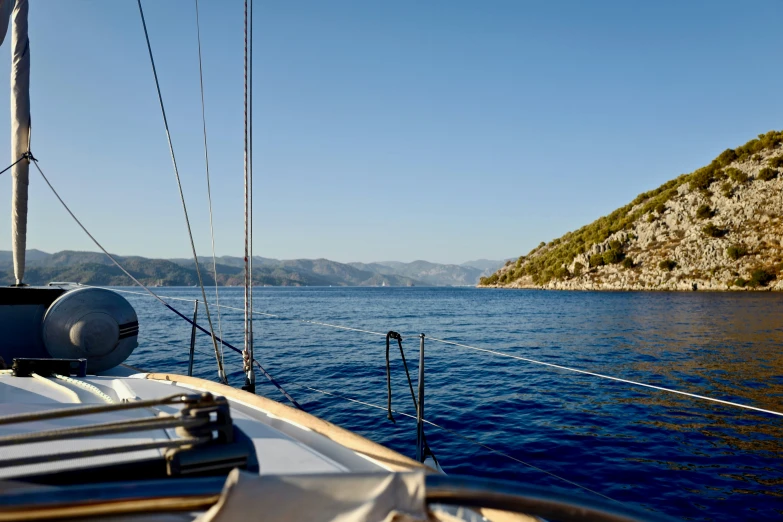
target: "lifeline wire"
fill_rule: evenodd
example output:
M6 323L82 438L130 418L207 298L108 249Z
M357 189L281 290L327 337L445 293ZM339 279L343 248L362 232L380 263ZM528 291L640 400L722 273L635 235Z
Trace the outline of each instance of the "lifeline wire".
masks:
M141 3L141 0L137 0L154 78L162 115L169 148L182 205L187 229L198 279L201 290L212 339L218 367L219 378L224 384L228 384L225 374L221 357L213 327L207 299L194 242L183 191L174 152L172 140L168 124L156 69L146 24Z
M575 482L569 480L493 448L461 434L455 431L425 419L422 419L423 422L436 428L441 429L468 442L481 447L491 452L536 470L579 488L614 502L622 503L614 499ZM295 386L336 398L359 404L364 406L386 411L384 407L315 388L295 383L287 383ZM416 416L396 410L391 410L396 414L416 420Z
M205 163L207 188L210 230L212 254L216 302L217 308L219 336L223 338L221 314L219 302L218 281L217 274L215 246L211 192L207 135L207 129L205 117L205 108L201 44L198 0L195 0L195 4L197 35L201 102L202 124L204 141ZM220 358L223 359L223 346L221 342L220 349Z
M310 324L337 329L362 333L384 337L388 334L368 330L310 320L292 317L283 316L278 314L274 314L257 310L253 310L253 314L284 320L299 322L306 324ZM105 288L117 292L144 296L148 294L126 290L98 286L92 286L98 288ZM195 299L167 296L155 296L161 299L167 299L194 303ZM219 305L220 308L238 311L244 311L243 308L234 307L226 305ZM80 285L83 286L91 286L93 285Z
M704 400L770 414L783 417L783 413L756 407L709 397L691 393L625 379L573 368L563 366L496 351L472 346L436 338L428 336L428 340L455 346L474 350L519 360L535 364L542 365L563 370L592 376L624 383L658 390Z
M157 300L167 308L187 322L206 334L214 336L214 331L208 331L196 323L166 302L137 279L120 264L96 239L73 213L54 188L39 166L37 159L32 158L33 163L54 195L77 224L103 253L127 276L135 283L146 291L150 295ZM299 409L303 408L264 370L265 375L281 392L290 401ZM238 353L242 353L242 351L221 339L219 341L227 347ZM255 362L260 368L260 363Z
M775 411L690 393L677 390L620 378L554 364L496 351L432 337L426 339L436 342L479 351L563 370L583 374L633 385L681 395L722 404L783 417L783 413ZM257 315L315 325L385 337L385 333L309 320L289 317L258 311L254 311ZM172 297L163 297L169 299L193 302L195 300ZM222 308L241 311L242 309L221 304ZM142 295L141 293L112 289L113 291L131 293Z

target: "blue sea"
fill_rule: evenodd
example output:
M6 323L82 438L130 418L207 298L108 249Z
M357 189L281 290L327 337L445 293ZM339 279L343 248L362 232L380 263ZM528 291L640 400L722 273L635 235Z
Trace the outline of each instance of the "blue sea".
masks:
M499 478L552 488L565 495L591 496L572 482L620 502L688 520L783 520L783 418L426 340L430 337L783 412L783 295L768 293L601 293L418 287L414 288L255 288L255 309L287 318L255 316L255 357L307 411L410 456L415 454L415 421L396 414L396 424L387 420L385 411L312 391L306 386L386 407L385 337L301 322L293 319L307 319L382 333L392 330L400 332L415 387L420 333L425 333L426 418L450 431L427 426L427 441L447 473ZM190 326L150 297L125 294L140 316L140 345L127 363L146 370L187 373ZM391 346L393 409L415 414L397 346ZM194 375L214 380L218 379L210 337L198 334ZM225 340L242 347L242 311L222 309L220 322ZM161 295L192 300L170 302L187 316L193 315L193 300L202 298L198 288L155 288ZM242 386L241 357L226 350L226 365L232 385ZM221 288L220 304L242 308L242 288ZM258 393L285 402L285 398L259 374ZM207 325L203 307L199 307L199 324ZM213 324L218 328L217 312L212 306ZM207 293L214 305L214 289ZM471 441L491 447L495 453Z

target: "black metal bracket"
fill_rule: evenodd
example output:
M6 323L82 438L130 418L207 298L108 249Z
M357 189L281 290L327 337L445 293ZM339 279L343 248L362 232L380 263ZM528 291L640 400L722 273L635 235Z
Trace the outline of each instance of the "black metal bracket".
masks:
M13 375L17 377L29 377L34 373L44 377L48 377L54 374L82 377L86 376L86 364L87 360L83 358L79 359L28 358L14 358L12 367Z

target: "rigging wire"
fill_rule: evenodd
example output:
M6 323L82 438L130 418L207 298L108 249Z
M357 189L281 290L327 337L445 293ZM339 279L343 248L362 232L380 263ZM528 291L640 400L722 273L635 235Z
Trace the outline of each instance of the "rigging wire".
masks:
M28 158L27 154L23 154L22 156L10 165L1 171L0 170L0 175L1 175L10 169L23 160Z
M483 448L491 452L548 475L552 477L616 503L622 503L614 499L580 484L572 481L500 451L495 449L472 438L468 437L434 422L426 419L422 419L423 422L436 428L443 430L468 442ZM355 399L335 393L315 388L297 383L290 382L286 385L292 385L325 395L369 407L381 410L386 411L385 407ZM396 410L391 410L393 413L416 420L416 416Z
M212 338L218 368L219 377L222 383L227 383L224 369L212 323L211 316L204 286L189 219L183 190L174 152L172 140L170 132L154 60L143 10L141 0L137 0L154 78L162 115L169 148L176 180L179 191L187 229L200 288L202 293L203 300Z
M115 259L87 229L75 215L60 196L41 169L37 160L30 154L30 158L38 171L52 192L64 208L78 225L101 251L127 276L136 284L142 288L151 296L156 299L168 309L190 324L205 334L214 336L214 330L208 331L165 301L136 278ZM269 373L264 370L264 374L281 392L290 401L299 409L303 409L272 377ZM221 338L219 342L232 350L241 354L241 350L226 342ZM260 363L256 362L256 364L261 367Z
M195 6L198 52L200 89L202 122L204 142L205 164L208 202L210 230L215 290L215 295L217 308L218 328L220 339L223 337L221 312L220 307L216 261L213 215L208 150L207 129L205 115L204 89L202 59L200 32L200 25L198 0L195 0ZM222 342L220 345L220 356L221 360L224 358Z
M253 320L253 219L253 61L252 57L253 49L253 0L250 0L249 21L249 56L248 60L249 74L249 81L248 96L249 100L248 131L248 140L249 200L249 258L248 262L249 282L249 308L248 312L249 318L250 359L255 361L254 327ZM251 378L255 383L255 375Z
M248 134L249 130L248 123L248 1L244 0L244 7L244 301L245 305L244 316L244 335L243 368L245 375L245 384L243 388L249 391L254 391L255 383L255 377L252 365L253 358L252 347L252 340L250 326L250 288L252 281L250 281L249 252L249 181Z

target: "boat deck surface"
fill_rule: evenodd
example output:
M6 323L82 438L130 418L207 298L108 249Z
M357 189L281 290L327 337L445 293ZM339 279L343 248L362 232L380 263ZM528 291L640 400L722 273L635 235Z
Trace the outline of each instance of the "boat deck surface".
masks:
M117 375L86 376L68 381L51 378L16 377L8 373L0 374L0 417L17 414L88 405L107 404L106 395L116 403L163 398L180 393L187 394L208 391L228 398L233 423L252 440L262 474L296 474L391 471L396 468L335 441L329 434L305 425L308 415L263 398L203 380L179 376L158 376L147 374L131 374L126 370ZM60 452L177 438L173 429L158 429L126 434L98 435L74 439L11 445L4 449L3 458L13 458L33 454L54 454ZM97 423L173 414L179 410L179 406L164 405L155 407L4 425L0 425L0 437L19 434L89 425ZM0 479L36 474L45 471L63 470L160 457L165 449L152 449L143 451L12 467L0 468ZM299 414L301 418L293 421L286 413ZM400 455L401 462L409 460ZM272 407L264 409L264 403Z

